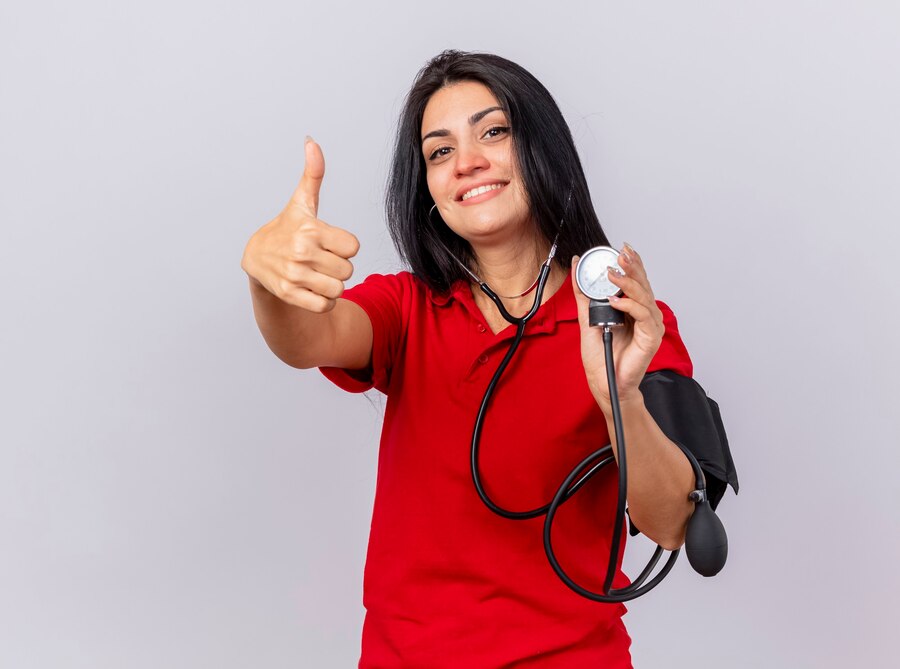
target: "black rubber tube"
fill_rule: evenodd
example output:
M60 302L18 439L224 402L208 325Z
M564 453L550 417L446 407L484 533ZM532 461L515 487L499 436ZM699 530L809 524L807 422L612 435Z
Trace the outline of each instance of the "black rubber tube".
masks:
M543 535L545 552L552 567L562 581L572 590L585 598L604 603L618 603L632 600L648 592L662 581L672 568L679 554L678 550L673 551L660 571L649 582L645 582L657 565L663 552L662 547L658 546L646 567L630 585L620 589L613 589L612 584L617 570L619 550L623 533L627 500L627 465L624 432L617 390L612 342L613 338L610 328L604 328L603 340L618 459L618 482L617 505L609 558L602 593L593 592L577 584L565 572L554 555L551 538L553 521L558 508L569 499L603 467L615 461L610 443L586 457L572 470L549 503L527 511L512 511L499 506L490 498L482 482L479 469L479 455L480 441L488 406L501 377L513 358L523 338L526 325L539 308L549 272L549 265L545 265L540 273L534 303L528 313L520 318L511 317L498 296L483 282L480 287L495 303L505 319L516 326L516 333L510 346L488 385L477 414L471 442L470 463L474 486L483 503L494 513L510 520L525 520L545 516ZM698 471L697 462L691 462Z

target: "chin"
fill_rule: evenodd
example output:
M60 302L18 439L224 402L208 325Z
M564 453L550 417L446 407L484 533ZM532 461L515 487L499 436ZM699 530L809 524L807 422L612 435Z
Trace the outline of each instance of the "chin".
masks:
M525 235L529 228L527 221L514 221L507 219L499 219L495 217L486 217L479 220L469 221L463 235L468 241L483 241L491 238L504 237L510 237L517 238Z

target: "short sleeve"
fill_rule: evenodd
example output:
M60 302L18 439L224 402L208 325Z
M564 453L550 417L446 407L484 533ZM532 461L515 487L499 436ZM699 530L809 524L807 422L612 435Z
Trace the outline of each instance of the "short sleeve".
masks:
M333 367L320 367L323 375L344 390L351 392L365 392L373 387L386 394L390 384L391 374L405 328L407 298L410 290L411 275L406 272L394 275L371 274L360 284L344 291L342 298L353 302L363 309L371 322L373 333L373 346L371 362L368 368L357 370L350 370Z
M647 373L663 370L669 370L690 378L693 373L693 367L691 359L679 333L677 319L669 306L661 301L657 301L657 305L662 313L665 330L660 347L648 366Z

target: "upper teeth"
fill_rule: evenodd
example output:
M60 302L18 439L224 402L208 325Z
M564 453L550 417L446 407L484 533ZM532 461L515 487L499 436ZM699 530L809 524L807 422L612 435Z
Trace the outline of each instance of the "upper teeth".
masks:
M481 186L473 189L467 192L462 196L462 200L466 200L472 197L488 192L488 191L502 188L505 184L501 184L493 184Z

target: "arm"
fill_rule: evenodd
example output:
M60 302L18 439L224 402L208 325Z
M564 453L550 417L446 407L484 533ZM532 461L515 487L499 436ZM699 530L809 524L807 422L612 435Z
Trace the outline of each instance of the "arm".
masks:
M302 369L324 366L331 366L349 369L362 369L368 366L371 360L373 340L372 324L363 309L349 300L338 299L333 309L324 313L317 313L287 303L266 290L259 281L250 277L250 287L254 312L257 324L268 346L277 357L290 366Z
M615 332L613 342L617 384L628 457L628 502L630 515L635 525L648 537L668 550L683 545L687 522L693 510L693 504L687 499L695 484L691 466L679 448L667 438L647 411L639 387L649 364L659 347L665 330L662 315L656 303L640 258L634 250L626 245L618 260L627 274L619 277L610 270L608 278L628 296L610 300L611 304L629 316L629 324ZM588 298L581 293L574 279L575 258L573 262L573 277L581 331L582 359L590 389L606 418L615 455L618 459L607 378L601 328L591 328L588 323Z
M359 242L350 232L329 225L317 218L319 192L324 175L324 158L318 145L308 139L306 145L306 164L302 179L284 210L252 236L245 249L241 265L250 278L250 290L257 324L271 350L283 361L294 367L336 366L354 369L366 368L371 359L373 339L372 326L366 313L356 304L339 298L354 269L350 260L359 250Z
M627 479L629 514L632 521L646 536L669 551L678 548L684 543L686 525L695 505L688 500L688 495L695 487L694 472L680 449L665 436L645 407L639 391L636 395L620 403L627 452L628 472ZM605 415L614 453L618 457L611 407L600 405Z

